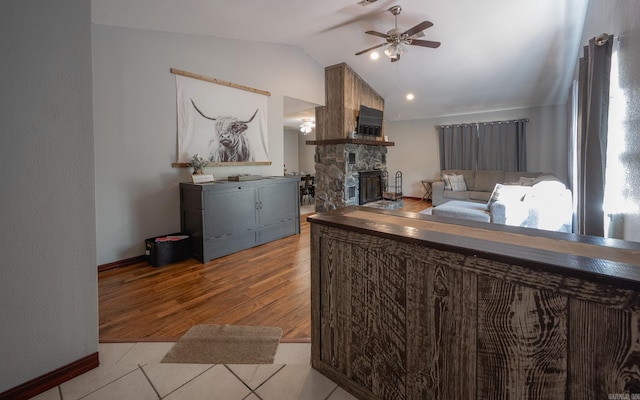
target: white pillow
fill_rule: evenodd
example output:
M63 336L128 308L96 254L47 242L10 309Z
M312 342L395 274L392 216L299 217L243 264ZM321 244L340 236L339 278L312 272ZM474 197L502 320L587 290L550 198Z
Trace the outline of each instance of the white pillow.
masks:
M456 175L454 174L443 174L445 173L441 174L441 177L444 184L444 190L451 190L451 184L449 180L449 177L452 175Z
M453 191L467 191L467 187L463 175L449 175L449 180L452 192Z
M566 187L562 182L548 180L550 181L545 181L539 182L532 186L531 193L527 196L532 198L539 197L547 199L551 199L558 196L562 195Z
M492 204L497 201L505 202L522 201L527 194L531 191L531 186L510 185L496 184L493 191L487 204L486 210L490 211Z

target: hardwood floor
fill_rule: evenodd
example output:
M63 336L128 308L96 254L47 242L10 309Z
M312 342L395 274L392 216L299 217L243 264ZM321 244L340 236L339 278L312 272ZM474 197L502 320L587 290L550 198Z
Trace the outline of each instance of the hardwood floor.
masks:
M145 262L99 273L99 334L101 342L148 341L176 340L192 326L201 323L276 326L283 328L283 341L305 340L310 338L310 270L309 225L305 218L301 218L301 235L296 235L224 257L202 264L193 259L155 269ZM417 212L429 207L430 203L411 198L404 198L402 211Z

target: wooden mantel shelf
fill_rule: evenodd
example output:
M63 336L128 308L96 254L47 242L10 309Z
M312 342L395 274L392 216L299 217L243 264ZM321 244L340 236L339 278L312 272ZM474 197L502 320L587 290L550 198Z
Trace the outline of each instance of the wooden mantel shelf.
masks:
M360 139L345 138L343 139L338 139L316 140L307 140L305 145L323 145L346 144L358 144L380 146L394 146L395 144L394 142L386 141L378 141L374 140Z

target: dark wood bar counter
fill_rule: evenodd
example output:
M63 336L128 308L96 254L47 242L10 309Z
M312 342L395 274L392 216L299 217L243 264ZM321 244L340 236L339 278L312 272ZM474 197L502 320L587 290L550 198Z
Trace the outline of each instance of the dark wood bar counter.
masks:
M640 392L640 247L638 243L513 227L451 220L418 214L363 207L350 207L310 216L311 232L312 312L312 366L360 399L606 399Z

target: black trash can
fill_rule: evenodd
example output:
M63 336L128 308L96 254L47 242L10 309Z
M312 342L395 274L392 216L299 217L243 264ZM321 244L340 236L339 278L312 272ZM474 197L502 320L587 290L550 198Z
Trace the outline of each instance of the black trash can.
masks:
M185 260L189 258L189 236L181 233L174 233L166 235L150 238L145 240L147 262L154 267L158 267Z

